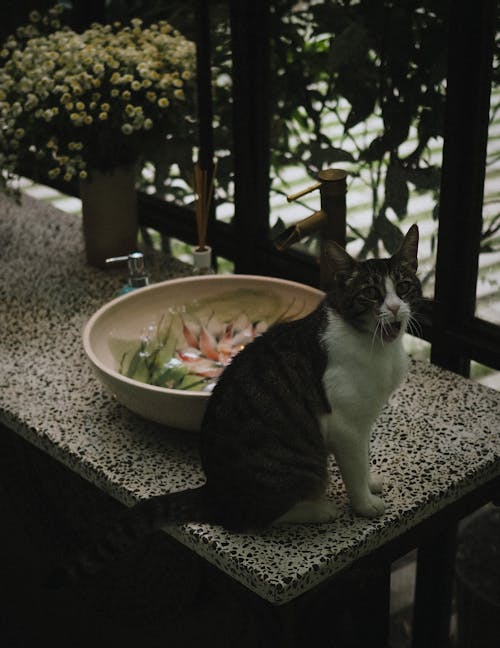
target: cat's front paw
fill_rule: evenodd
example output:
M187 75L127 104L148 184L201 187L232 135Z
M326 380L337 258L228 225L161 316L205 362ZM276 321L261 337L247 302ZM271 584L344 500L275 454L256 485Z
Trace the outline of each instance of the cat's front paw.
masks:
M319 523L326 523L331 522L338 517L338 511L336 505L330 501L324 500L317 503L315 514L315 521Z
M334 503L325 499L311 501L302 501L297 503L288 511L274 522L274 524L295 523L328 523L333 521L338 515L338 511Z
M376 473L371 473L369 479L369 488L372 494L380 494L383 490L383 481L381 477Z
M386 511L386 506L383 500L375 495L371 494L369 496L358 502L353 503L353 508L357 514L364 517L373 518L381 515Z

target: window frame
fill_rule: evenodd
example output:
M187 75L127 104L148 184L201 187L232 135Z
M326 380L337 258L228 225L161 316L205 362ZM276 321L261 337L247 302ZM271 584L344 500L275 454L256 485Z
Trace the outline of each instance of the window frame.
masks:
M468 376L473 359L500 371L500 326L475 317L479 249L481 230L493 56L496 22L496 1L490 0L475 4L465 0L449 2L449 40L447 86L434 299L424 303L420 317L423 339L431 342L431 362ZM217 221L213 210L209 220L208 237L215 253L234 261L236 272L283 277L311 285L319 285L319 268L316 260L294 249L279 253L269 240L269 199L270 177L269 135L270 113L270 51L269 3L265 0L254 0L250 3L228 0L230 13L233 77L233 148L235 199L235 212L231 224ZM196 26L199 141L199 156L206 166L213 158L211 75L210 0L192 0ZM192 244L196 244L196 225L193 211L139 191L138 202L140 224ZM74 3L82 25L105 16L105 0ZM67 193L69 185L47 181ZM78 188L73 183L68 190L77 196Z

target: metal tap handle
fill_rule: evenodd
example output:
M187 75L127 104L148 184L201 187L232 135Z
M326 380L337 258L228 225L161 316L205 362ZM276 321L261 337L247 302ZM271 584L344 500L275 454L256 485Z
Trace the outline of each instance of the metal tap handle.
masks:
M315 190L320 188L322 184L322 182L318 182L300 191L293 194L288 195L287 197L287 201L290 202L294 201L309 193L310 193Z

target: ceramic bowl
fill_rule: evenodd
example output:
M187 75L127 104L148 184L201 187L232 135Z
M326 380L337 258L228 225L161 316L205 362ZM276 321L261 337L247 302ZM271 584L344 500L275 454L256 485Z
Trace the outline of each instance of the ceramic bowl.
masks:
M128 377L120 372L125 352L134 345L138 345L145 331L155 330L165 318L165 313L184 312L194 303L203 303L205 310L210 310L217 316L218 305L223 297L225 312L232 303L232 295L246 294L246 307L250 320L273 303L279 311L288 309L295 319L312 311L323 297L321 291L299 283L267 277L244 275L209 275L170 280L139 289L117 298L106 304L93 315L84 328L83 343L85 351L98 378L120 404L142 417L165 425L190 431L198 431L210 394L202 391L188 391L152 385ZM238 312L239 306L235 303L234 314ZM255 295L249 303L247 295Z

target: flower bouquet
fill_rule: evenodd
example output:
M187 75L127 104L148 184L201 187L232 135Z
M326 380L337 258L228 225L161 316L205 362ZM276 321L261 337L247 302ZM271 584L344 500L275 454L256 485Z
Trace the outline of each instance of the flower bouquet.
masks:
M25 173L37 178L39 169L51 180L79 181L82 200L83 226L88 263L104 267L106 257L127 254L136 246L137 223L134 167L140 158L145 161L169 139L183 134L193 113L195 46L164 20L146 27L139 18L126 25L115 23L111 25L94 24L82 34L60 24L60 4L43 17L36 12L30 14L30 24L18 29L15 36L10 36L0 50L0 183L8 190L16 174Z
M0 51L0 166L8 175L41 165L50 178L61 178L68 182L75 178L86 179L92 170L109 171L119 166L132 164L147 154L148 147L182 129L182 123L192 115L193 86L191 82L195 64L195 46L164 20L144 28L141 19L134 19L126 27L117 22L111 25L94 24L81 34L60 25L61 5L50 10L49 20L35 12L30 15L31 23L17 31L16 36L9 37Z

